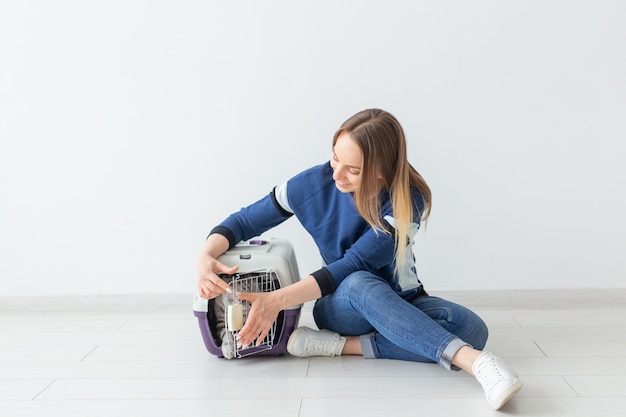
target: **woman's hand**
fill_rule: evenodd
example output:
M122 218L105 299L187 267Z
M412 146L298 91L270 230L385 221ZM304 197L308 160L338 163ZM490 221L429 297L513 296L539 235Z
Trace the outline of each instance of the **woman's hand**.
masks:
M233 291L223 279L218 276L218 274L226 274L231 275L236 273L238 269L237 265L233 267L228 267L218 261L207 253L202 253L198 259L197 263L198 285L198 289L200 297L210 299L218 296L227 292Z
M256 339L256 345L262 343L283 308L280 303L279 291L271 291L273 292L255 293L235 293L239 299L247 301L251 303L251 307L245 324L238 334L237 339L238 347L249 347Z
M260 293L238 293L236 294L239 299L249 301L252 305L245 324L238 334L238 347L250 346L256 340L258 346L266 337L281 311L289 307L301 304L305 302L317 299L321 296L321 291L314 277L309 276L304 279L275 291Z

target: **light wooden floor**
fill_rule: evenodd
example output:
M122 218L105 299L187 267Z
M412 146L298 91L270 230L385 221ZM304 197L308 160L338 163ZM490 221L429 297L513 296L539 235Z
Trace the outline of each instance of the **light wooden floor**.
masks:
M474 308L487 322L491 331L488 349L505 359L518 371L526 387L499 412L491 411L477 382L467 374L447 372L435 365L352 357L303 359L290 357L226 360L214 358L206 352L191 309L191 296L146 296L30 298L0 298L0 416L14 417L55 416L71 417L110 416L234 416L238 415L302 417L369 416L476 416L503 415L530 416L626 416L626 290L588 291L540 291L463 293L459 292L433 293ZM301 324L313 326L309 305L304 306Z

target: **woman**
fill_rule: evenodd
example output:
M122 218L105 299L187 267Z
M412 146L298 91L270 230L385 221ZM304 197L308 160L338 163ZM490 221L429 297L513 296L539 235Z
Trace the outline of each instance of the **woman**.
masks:
M355 354L370 358L384 358L437 363L449 370L464 370L474 375L485 389L487 401L497 410L523 386L515 373L501 359L481 350L485 345L489 331L483 321L467 308L427 294L417 277L412 250L412 239L421 223L430 213L431 193L427 184L407 160L406 141L402 127L390 113L377 109L360 111L346 121L334 135L331 161L304 171L276 188L266 197L230 216L212 230L198 259L198 286L201 297L211 298L232 290L217 274L234 274L238 267L228 267L217 261L217 257L239 242L258 235L295 215L317 244L325 266L294 284L270 293L237 293L238 297L253 304L245 325L238 334L238 344L245 347L264 339L280 311L290 306L317 299L313 312L319 331L303 327L295 329L288 342L288 351L295 356L329 356Z

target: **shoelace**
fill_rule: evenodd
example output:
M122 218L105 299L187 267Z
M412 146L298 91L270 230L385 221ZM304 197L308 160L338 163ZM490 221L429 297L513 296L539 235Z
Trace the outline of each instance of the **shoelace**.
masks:
M335 353L337 342L334 338L313 336L309 335L307 338L306 351L315 352L334 355Z
M497 361L492 356L489 360L482 362L479 366L476 372L476 377L483 386L487 389L491 389L499 382L503 379L503 377L495 362Z

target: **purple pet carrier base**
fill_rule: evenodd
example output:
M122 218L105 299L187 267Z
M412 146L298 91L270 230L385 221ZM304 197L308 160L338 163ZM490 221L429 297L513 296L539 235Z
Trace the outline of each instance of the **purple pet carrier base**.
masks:
M301 307L284 310L284 316L282 328L276 330L280 333L275 339L272 347L268 349L266 346L255 347L251 347L240 352L244 356L281 356L285 354L289 336L294 331L300 315ZM205 346L210 353L220 358L224 357L220 346L217 346L212 334L209 321L206 312L194 311L194 315L197 317L199 326Z

